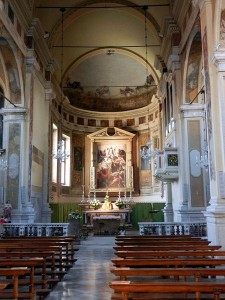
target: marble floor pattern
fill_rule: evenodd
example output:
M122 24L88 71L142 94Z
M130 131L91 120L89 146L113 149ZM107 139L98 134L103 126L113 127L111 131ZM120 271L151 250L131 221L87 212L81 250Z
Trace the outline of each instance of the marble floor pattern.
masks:
M74 254L77 260L69 271L64 277L62 281L58 283L45 300L110 300L113 292L108 285L109 281L116 278L111 274L110 269L112 267L111 258L115 257L113 248L115 240L115 237L105 236L89 236L86 240L82 240L79 246L79 250Z

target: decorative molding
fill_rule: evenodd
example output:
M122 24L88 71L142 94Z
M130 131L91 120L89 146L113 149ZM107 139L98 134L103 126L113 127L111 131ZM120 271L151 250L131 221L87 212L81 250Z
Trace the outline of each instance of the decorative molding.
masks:
M92 140L99 139L105 139L110 137L113 139L123 139L121 140L127 139L131 139L136 135L121 129L120 129L116 127L111 127L113 128L107 127L102 129L87 136L88 138ZM109 134L109 130L111 129L114 129L115 133L112 135Z
M225 72L225 51L221 49L219 50L221 51L215 51L214 53L214 57L213 55L212 61L217 68L218 72Z
M191 118L201 117L205 117L205 112L206 108L204 104L185 104L180 106L180 111L183 115L184 118L188 118L193 117Z

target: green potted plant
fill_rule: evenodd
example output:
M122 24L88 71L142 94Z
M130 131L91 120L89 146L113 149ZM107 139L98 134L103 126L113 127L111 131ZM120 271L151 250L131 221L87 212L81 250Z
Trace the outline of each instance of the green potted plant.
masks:
M123 200L119 197L115 202L115 204L119 209L124 208L124 204Z

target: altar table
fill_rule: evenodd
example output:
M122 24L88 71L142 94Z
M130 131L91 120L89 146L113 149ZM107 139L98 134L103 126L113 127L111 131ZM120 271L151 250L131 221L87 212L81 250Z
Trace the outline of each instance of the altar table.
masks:
M123 208L125 209L116 209L108 210L96 209L98 210L90 209L85 209L84 212L84 219L85 225L93 225L93 223L94 217L96 221L97 219L98 218L105 219L110 220L108 219L115 220L119 219L121 224L127 223L130 224L131 220L131 214L132 210L127 208Z

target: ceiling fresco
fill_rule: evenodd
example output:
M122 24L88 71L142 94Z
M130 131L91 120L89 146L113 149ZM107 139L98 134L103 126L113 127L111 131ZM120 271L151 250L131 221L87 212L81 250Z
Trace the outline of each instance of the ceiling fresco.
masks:
M155 57L160 54L161 39L160 34L160 26L164 17L169 14L169 0L118 1L96 1L56 0L53 7L52 0L38 0L34 11L41 22L46 34L46 39L53 57L59 66L55 75L71 105L83 109L95 111L125 111L147 106L151 101L152 96L157 93L157 89L159 74L154 65Z

